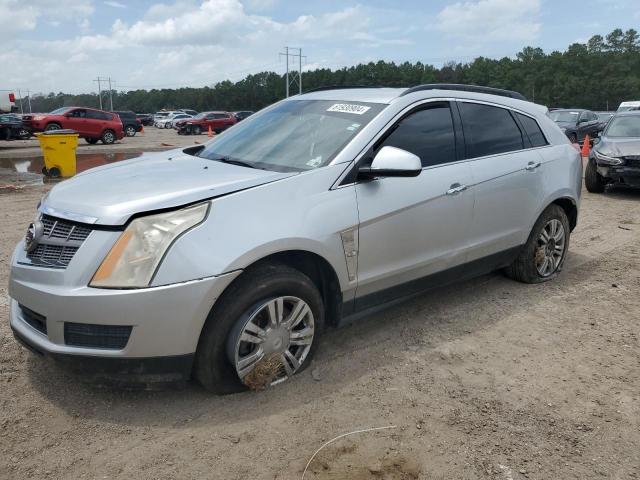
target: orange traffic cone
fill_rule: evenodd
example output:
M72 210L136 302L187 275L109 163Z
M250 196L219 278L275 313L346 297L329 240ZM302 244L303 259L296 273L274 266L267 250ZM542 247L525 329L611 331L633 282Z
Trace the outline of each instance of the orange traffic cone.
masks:
M145 125L141 124L141 128L140 133L142 135L144 135L144 126Z
M208 137L212 137L213 135L212 129L210 124L208 127Z
M589 156L590 146L590 139L588 133L584 138L581 152L581 156L583 157L587 157Z

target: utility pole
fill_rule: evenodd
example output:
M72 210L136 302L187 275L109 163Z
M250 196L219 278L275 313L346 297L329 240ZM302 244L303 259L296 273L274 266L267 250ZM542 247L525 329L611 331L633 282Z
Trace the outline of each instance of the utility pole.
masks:
M108 77L109 87L109 91L110 107L110 111L113 111L113 107L112 92L111 81L111 77Z
M24 113L23 108L23 100L22 98L20 89L18 89L18 94L20 102L20 111L22 115Z
M29 113L32 113L30 93L30 91L28 88L27 91L28 99Z
M102 111L102 101L101 90L101 86L100 81L101 83L101 78L99 77L97 77L97 79L93 81L98 83L99 97L99 102L100 108Z
M285 56L286 60L286 97L289 97L290 93L290 87L293 85L298 87L298 93L301 94L302 92L302 59L307 57L302 55L302 51L301 48L294 48L286 46L284 53L279 53L280 56ZM293 59L298 58L299 68L297 72L294 71L292 75L290 75L289 64L289 57L292 57ZM295 51L297 50L297 53L290 53L290 50Z

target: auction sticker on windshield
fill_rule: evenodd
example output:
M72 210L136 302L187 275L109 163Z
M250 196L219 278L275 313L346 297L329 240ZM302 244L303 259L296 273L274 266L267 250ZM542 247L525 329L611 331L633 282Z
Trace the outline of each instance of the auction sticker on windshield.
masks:
M361 115L367 112L371 107L353 104L335 104L326 110L329 112L352 113L352 114Z

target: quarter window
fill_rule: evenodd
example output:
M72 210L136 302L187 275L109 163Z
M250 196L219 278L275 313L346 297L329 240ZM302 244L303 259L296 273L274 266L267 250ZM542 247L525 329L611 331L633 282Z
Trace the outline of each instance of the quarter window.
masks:
M472 158L519 150L524 148L521 132L510 112L503 108L474 103L460 102L459 104L461 113L467 151L467 157Z
M436 165L451 162L456 160L454 128L450 109L448 105L438 105L412 113L397 124L392 132L383 142L380 146L391 146L403 149L420 157L423 167Z
M538 147L547 145L548 143L536 120L532 118L522 114L516 113L517 116L524 130L530 141L532 147Z

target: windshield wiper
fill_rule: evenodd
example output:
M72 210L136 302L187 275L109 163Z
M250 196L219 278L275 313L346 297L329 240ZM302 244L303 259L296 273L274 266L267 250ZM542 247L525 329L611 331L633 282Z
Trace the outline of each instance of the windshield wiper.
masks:
M230 164L244 167L257 169L259 167L257 167L252 164L238 160L223 156L219 156L221 157L213 158L212 160L221 162L222 163Z

